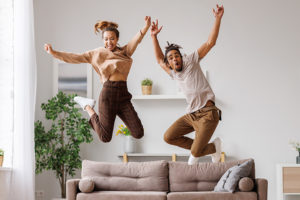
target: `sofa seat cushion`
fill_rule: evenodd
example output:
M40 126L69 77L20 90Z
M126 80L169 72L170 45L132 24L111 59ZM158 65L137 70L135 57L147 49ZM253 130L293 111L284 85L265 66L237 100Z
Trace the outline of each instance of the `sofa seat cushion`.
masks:
M82 163L82 178L89 178L93 180L95 184L95 189L93 190L100 191L161 191L166 192L169 190L168 181L168 177L169 173L168 168L168 162L166 161L137 162L121 163L99 162L84 160Z
M257 200L257 193L253 192L237 192L233 193L225 192L202 191L203 192L172 192L167 195L168 200L215 200Z
M145 191L146 192L140 191L96 191L98 192L88 193L78 193L77 196L76 200L142 200L167 200L167 193L165 192Z

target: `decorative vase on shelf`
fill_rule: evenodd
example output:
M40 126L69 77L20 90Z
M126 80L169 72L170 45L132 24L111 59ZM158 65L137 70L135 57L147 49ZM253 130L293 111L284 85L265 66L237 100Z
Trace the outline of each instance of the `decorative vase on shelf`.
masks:
M135 151L135 139L131 136L125 136L124 141L124 152L127 153L134 153Z
M300 164L300 146L300 142L292 140L290 140L289 144L291 145L292 149L297 151L299 154L299 156L296 157L296 163L299 164Z

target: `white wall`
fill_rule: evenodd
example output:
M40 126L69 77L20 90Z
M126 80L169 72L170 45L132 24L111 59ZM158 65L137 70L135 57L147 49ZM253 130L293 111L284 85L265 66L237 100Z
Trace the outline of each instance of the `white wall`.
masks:
M42 47L47 41L53 45L54 49L75 52L82 52L102 45L101 37L93 34L93 26L97 20L110 20L119 23L120 37L120 45L125 44L144 24L144 15L150 15L154 19L159 19L159 23L164 26L159 38L161 45L165 46L167 40L182 45L184 53L190 53L195 50L206 40L214 22L212 10L216 3L224 3L225 11L217 44L201 63L202 68L208 69L211 85L215 92L218 105L223 110L223 120L218 127L214 135L223 138L225 152L232 158L239 159L253 157L256 162L256 176L267 178L269 182L269 200L275 199L276 189L275 164L283 162L295 163L296 151L291 150L288 144L290 138L300 139L299 133L300 93L299 87L300 83L300 38L300 17L299 10L300 4L299 0L261 1L257 0L249 1L234 0L220 1L204 0L200 1L166 0L162 1L120 0L103 1L97 0L81 1L67 0L34 0L38 77L36 119L44 119L39 105L52 96L52 58L43 51ZM154 153L161 152L187 152L167 144L162 139L164 131L179 117L184 114L186 103L180 99L175 101L132 101L143 123L145 130L145 137L140 141L141 151ZM133 56L134 62L128 80L128 86L131 94L140 94L140 81L147 76L154 80L154 93L171 94L176 93L176 85L160 68L155 61L149 32ZM82 158L101 161L121 161L116 155L122 151L122 138L114 136L111 143L106 144L99 142L95 135L93 144L82 145ZM58 184L52 171L36 176L36 189L45 191L47 200L60 194ZM101 89L100 81L94 72L93 97L97 99ZM114 128L122 122L117 118Z

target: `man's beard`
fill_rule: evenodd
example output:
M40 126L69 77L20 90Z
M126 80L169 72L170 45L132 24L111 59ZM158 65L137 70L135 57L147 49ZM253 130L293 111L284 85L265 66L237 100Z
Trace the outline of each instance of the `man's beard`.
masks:
M180 68L176 68L174 69L178 72L181 72L182 70L182 66Z

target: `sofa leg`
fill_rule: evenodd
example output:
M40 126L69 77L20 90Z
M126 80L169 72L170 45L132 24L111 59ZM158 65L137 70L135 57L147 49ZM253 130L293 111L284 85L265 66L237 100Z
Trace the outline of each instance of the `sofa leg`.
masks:
M172 154L172 161L175 162L176 162L176 154Z
M126 163L128 162L128 157L126 153L124 153L123 156L123 162Z
M220 161L223 162L225 162L225 152L221 152L221 157Z

